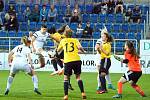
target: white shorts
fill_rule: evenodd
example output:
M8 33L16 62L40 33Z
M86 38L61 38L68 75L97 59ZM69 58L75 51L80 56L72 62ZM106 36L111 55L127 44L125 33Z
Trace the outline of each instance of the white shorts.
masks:
M16 74L17 72L22 71L26 72L27 73L31 73L31 68L29 64L16 63L12 63L11 70L10 68L10 73Z

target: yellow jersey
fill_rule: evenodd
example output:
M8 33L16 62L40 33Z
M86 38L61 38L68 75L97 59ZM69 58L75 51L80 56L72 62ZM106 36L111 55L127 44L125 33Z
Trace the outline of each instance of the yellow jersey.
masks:
M78 53L78 46L81 45L79 41L77 40L79 39L71 38L66 38L62 39L58 47L58 51L59 50L63 49L64 51L64 63L66 63L74 61L79 61L80 59L80 57Z
M106 55L105 53L101 52L101 59L108 58L112 57L111 56L111 46L110 42L105 42L107 43L102 43L102 46L103 50L104 50L110 54Z

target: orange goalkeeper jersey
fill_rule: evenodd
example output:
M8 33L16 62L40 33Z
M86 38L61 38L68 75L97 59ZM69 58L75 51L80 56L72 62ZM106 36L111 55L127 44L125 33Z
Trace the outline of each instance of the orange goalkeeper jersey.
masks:
M130 51L125 51L124 56L125 54L125 59L128 59L129 63L128 61L128 66L129 70L134 71L141 71L141 66L139 62L139 59L137 57L133 56L128 52Z

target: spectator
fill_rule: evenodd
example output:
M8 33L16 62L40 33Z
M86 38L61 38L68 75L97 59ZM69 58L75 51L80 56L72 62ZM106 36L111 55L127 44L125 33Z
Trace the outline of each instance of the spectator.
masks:
M67 21L69 25L70 23L71 15L72 13L70 7L70 5L67 5L67 8L65 12L65 16L63 18L64 21L67 25Z
M77 12L80 17L81 11L78 6L78 5L77 3L72 11L72 15L74 16L74 12L77 11Z
M8 23L10 19L10 15L7 13L6 12L3 25L5 30L8 30Z
M113 0L109 0L107 3L107 9L108 7L107 12L109 14L113 14L114 12L115 5L115 1Z
M134 23L140 23L141 17L141 12L138 5L137 4L133 10L132 17Z
M15 30L17 32L18 32L18 28L19 26L18 21L15 15L16 14L12 14L11 13L10 18L8 22L8 26L6 27L8 27L8 31Z
M101 7L101 13L103 14L107 14L107 8L108 10L107 3L108 2L102 2Z
M53 7L55 6L53 5L52 4L48 13L48 17L50 22L55 22L56 21L57 13L57 9Z
M46 9L46 5L43 5L41 10L40 11L40 21L46 22L47 20L48 14L48 10Z
M12 14L16 16L16 11L14 7L14 5L10 4L9 7L8 12L11 16Z
M4 7L4 3L3 0L0 0L0 13L2 12ZM0 15L1 15L2 14L0 14Z
M101 4L103 3L99 2L98 3L94 3L93 6L93 8L92 13L97 14L99 14L101 11Z
M25 8L23 15L24 13L25 19L28 23L29 22L31 18L31 11L29 6L27 6L26 9Z
M121 0L117 0L115 9L115 13L122 13L123 15L123 1Z
M75 8L73 16L72 15L70 23L75 23L73 22L79 23L80 22L80 18L78 12L77 8L76 10Z
M81 37L82 38L92 38L93 33L93 29L90 25L90 24L89 20L86 24L86 26L83 31L83 33Z
M82 23L78 23L77 31L76 34L76 38L80 38L80 36L81 36L83 31L82 27Z
M39 5L35 4L37 5L34 5L34 9L32 10L31 17L31 21L38 22L40 18L39 14L40 16Z
M132 17L131 19L132 15L132 11L130 7L126 12L125 15L125 21L127 22L131 22L131 21Z

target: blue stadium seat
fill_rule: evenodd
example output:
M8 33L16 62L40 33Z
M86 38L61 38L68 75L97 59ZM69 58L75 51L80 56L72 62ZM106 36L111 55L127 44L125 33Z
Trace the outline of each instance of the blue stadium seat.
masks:
M77 28L77 23L72 23L71 22L70 27L74 32L76 32Z
M87 14L88 13L92 13L93 5L91 4L87 4L85 8Z
M114 24L113 27L113 31L116 32L120 32L120 24Z
M81 4L83 5L79 5L79 9L80 8L82 15L85 11L85 5Z
M106 21L106 14L99 14L99 23L105 23Z
M142 15L141 22L142 23L144 23L144 20L146 23L147 19L146 21L146 15Z
M112 32L113 27L112 29L112 23L107 23L106 25L105 23L106 29L107 27L108 32Z
M24 31L28 31L28 26L27 22L22 22L21 24L20 22L19 29L19 30Z
M7 32L5 31L0 31L0 37L7 37Z
M95 31L97 32L101 31L99 30L103 28L103 24L101 23L96 23L95 26Z
M66 5L62 5L61 8L61 14L63 14L64 16L67 6Z
M148 5L144 5L143 8L142 14L146 14L149 13L149 6Z
M138 24L137 23L137 28L138 32L144 32L144 24L142 23Z
M128 8L132 8L130 9L133 10L135 6L136 5L130 4L132 5L128 5Z
M124 19L123 14L117 14L116 17L115 21L116 19L116 23L123 23L124 21Z
M63 14L59 14L58 16L57 14L57 22L63 23L65 21L63 19L64 15Z
M119 41L121 42L117 42L115 46L116 46L116 52L123 52L124 42L123 42Z
M23 32L22 31L18 31L17 35L15 36L20 37L24 36L23 35Z
M23 13L26 8L26 4L21 4L21 12Z
M112 34L111 32L111 34L114 39L118 39L118 33L113 32Z
M48 22L47 25L48 28L50 28L54 25L53 24L52 22Z
M22 13L18 13L17 16L18 22L25 22L25 18L23 14Z
M130 32L137 32L137 24L135 23L131 24L130 25Z
M62 24L60 23L55 23L55 28L57 29L61 28Z
M139 42L142 38L142 34L141 36L142 33L138 32L136 35L136 38Z
M20 11L20 4L16 4L15 7L16 13L19 13Z
M97 23L98 21L98 14L90 14L90 21L93 23Z
M29 34L29 32L28 31L24 31L23 34L23 35L28 36Z
M109 14L107 17L107 23L113 23L115 20L115 15L113 14Z
M125 23L127 24L122 24L122 32L129 32L129 24Z
M135 33L131 32L127 34L128 39L135 39Z
M93 38L96 39L100 38L100 32L93 32Z
M126 33L122 32L123 33L118 33L118 38L121 39L126 39Z
M86 41L82 41L81 44L83 47L84 48L88 48L88 43L90 42Z
M29 27L29 31L36 31L36 22L30 22Z
M16 31L9 31L8 33L8 37L16 37Z
M82 14L82 22L85 23L90 20L90 14Z

